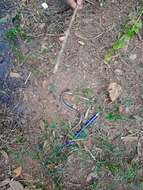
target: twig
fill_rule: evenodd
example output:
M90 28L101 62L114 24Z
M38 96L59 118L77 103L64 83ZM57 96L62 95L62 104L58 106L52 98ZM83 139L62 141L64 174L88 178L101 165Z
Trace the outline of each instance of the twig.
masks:
M93 3L93 2L89 0L85 0L86 2L92 5L95 5L95 3Z
M55 65L53 73L55 74L56 73L61 62L61 59L64 52L67 41L70 34L71 29L76 16L78 8L78 5L75 9L70 22L68 29L67 29L65 38L60 51L56 62L56 65Z
M24 84L26 85L28 81L31 76L32 73L30 72L27 78L28 79L26 79Z
M90 150L86 149L86 153L87 151L91 157L95 162L96 160L96 159Z

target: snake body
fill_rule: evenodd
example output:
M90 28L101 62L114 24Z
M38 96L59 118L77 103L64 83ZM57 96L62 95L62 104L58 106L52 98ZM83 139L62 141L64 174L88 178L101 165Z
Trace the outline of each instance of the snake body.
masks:
M78 118L79 118L78 121L73 127L74 128L78 127L81 123L83 119L83 116L78 109L74 108L74 106L69 103L65 100L65 96L73 96L73 93L68 89L67 89L63 91L60 96L60 101L68 110L73 111L77 114Z

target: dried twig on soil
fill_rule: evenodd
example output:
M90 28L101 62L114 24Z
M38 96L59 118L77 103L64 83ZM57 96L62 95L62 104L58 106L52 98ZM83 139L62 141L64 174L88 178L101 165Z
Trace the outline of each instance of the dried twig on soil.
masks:
M95 5L95 3L89 0L85 0L86 2L92 5Z
M76 9L75 9L72 17L68 28L66 32L66 35L64 41L62 45L62 47L59 53L56 63L56 65L55 65L53 73L55 74L56 73L61 62L61 59L64 52L67 41L69 37L72 26L76 16L78 8L78 7L77 5Z
M32 72L31 74L31 71L26 79L24 84L26 85L31 76Z

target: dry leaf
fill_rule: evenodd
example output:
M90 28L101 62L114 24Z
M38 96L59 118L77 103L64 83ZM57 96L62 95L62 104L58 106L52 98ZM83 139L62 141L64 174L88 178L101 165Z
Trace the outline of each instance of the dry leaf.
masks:
M112 102L113 102L118 98L122 91L122 89L120 85L116 83L110 83L109 87L108 88L109 96Z
M15 176L15 177L19 177L20 176L22 171L22 167L21 166L17 168L13 171L13 172Z
M24 190L24 188L22 184L20 182L16 181L10 181L9 184L12 190Z

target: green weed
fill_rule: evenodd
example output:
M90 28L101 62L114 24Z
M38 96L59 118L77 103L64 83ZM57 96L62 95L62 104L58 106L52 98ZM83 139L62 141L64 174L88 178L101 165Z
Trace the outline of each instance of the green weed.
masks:
M37 160L41 165L43 169L45 174L49 176L55 183L55 186L57 186L57 190L62 189L62 183L60 183L61 178L63 174L63 167L62 167L64 162L67 158L68 154L66 154L66 152L61 150L62 142L61 138L59 138L58 132L57 125L55 121L51 122L50 124L45 120L43 124L45 126L43 126L45 130L40 135L37 144L33 147L29 153L33 160ZM65 135L64 131L63 134L64 135ZM65 128L66 126L62 127ZM62 123L61 127L63 125Z
M30 40L30 38L27 34L20 26L15 26L17 27L10 28L5 34L6 37L10 42L15 44L17 39L19 39L19 38L24 41L27 42L31 41Z
M56 95L57 87L55 81L53 81L49 86L49 91L54 97Z
M124 102L123 103L126 108L128 108L134 105L134 103L132 99L128 97L124 100Z
M13 46L12 49L12 51L16 59L16 62L19 66L20 64L23 60L25 57L21 50L15 46Z
M119 36L117 41L113 43L111 49L109 49L109 50L105 52L104 61L105 64L108 64L112 59L119 51L121 49L123 49L134 36L139 33L143 26L142 20L141 17L143 14L143 10L139 13L138 14L139 16L138 17L131 20L125 25L123 30Z
M94 94L91 88L87 87L88 88L85 88L82 90L84 97L91 99L94 95Z
M127 170L123 173L122 177L123 181L128 182L134 180L134 179L136 175L135 168L134 169L132 165L130 165L125 169Z
M116 121L123 120L127 120L127 117L118 113L119 112L109 112L108 114L107 112L105 119L107 119L109 121Z
M27 43L28 41L29 43L31 39L20 25L20 12L17 12L16 16L13 19L13 21L15 25L15 27L10 28L5 34L5 38L10 42L11 48L14 55L18 64L19 64L25 59L25 55L22 52L18 46L17 48L18 42L18 40L21 40Z
M126 186L126 187L130 185L131 184L135 184L139 185L139 182L136 177L137 177L137 173L139 168L139 166L131 163L129 164L127 159L126 158L126 150L124 146L122 144L114 145L109 141L107 137L101 137L103 138L97 140L99 141L97 145L97 146L101 148L104 152L104 156L101 158L96 158L97 160L95 163L95 173L97 174L98 178L98 180L96 180L96 187L90 189L92 189L97 190L104 187L105 189L109 189L113 190L117 188L120 185ZM106 176L110 176L110 180L109 181L105 180L107 179Z

